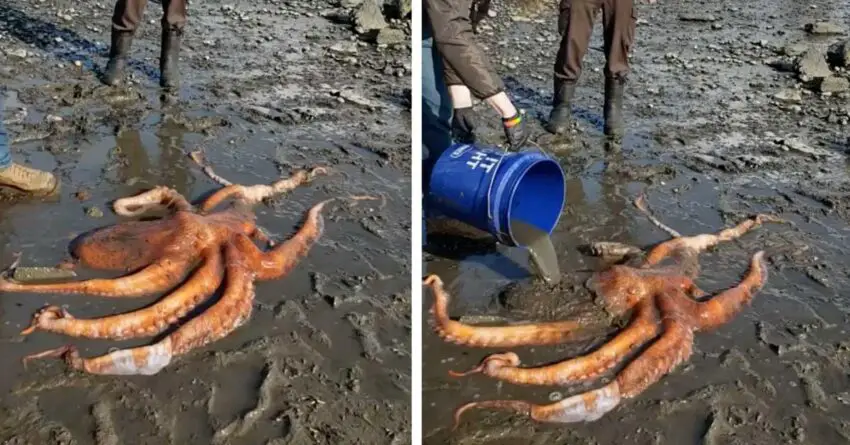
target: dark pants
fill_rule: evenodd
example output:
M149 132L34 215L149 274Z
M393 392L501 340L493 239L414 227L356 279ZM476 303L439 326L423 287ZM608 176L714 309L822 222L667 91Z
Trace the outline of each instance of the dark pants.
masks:
M10 138L6 131L3 121L4 109L3 100L4 102L4 91L0 87L0 169L3 169L11 165L12 161L9 146L10 142Z
M115 7L112 21L114 30L134 32L143 18L147 0L118 0ZM162 23L163 27L168 26L173 28L182 29L185 25L187 18L187 0L162 0L163 12Z
M555 82L576 82L581 75L583 58L589 47L594 21L600 9L603 11L604 49L606 57L605 74L607 78L616 78L625 76L629 73L628 54L634 42L636 19L636 12L632 0L560 0L559 31L562 37L554 68Z

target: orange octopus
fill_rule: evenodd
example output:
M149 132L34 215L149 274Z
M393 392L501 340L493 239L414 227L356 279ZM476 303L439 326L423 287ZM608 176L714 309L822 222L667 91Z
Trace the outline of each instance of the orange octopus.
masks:
M200 152L191 155L214 180L225 185L196 207L175 190L160 186L137 195L116 200L112 208L120 216L137 216L157 210L170 212L167 218L149 221L131 221L100 229L81 238L71 249L76 260L94 269L134 272L118 278L42 284L26 284L13 281L6 272L0 281L0 292L20 292L92 294L109 298L132 298L173 290L153 305L136 311L96 319L78 319L58 306L47 306L36 313L30 327L23 331L22 336L40 330L76 337L121 340L158 335L176 323L222 286L222 296L211 307L154 344L130 349L118 350L95 358L82 358L74 346L70 345L24 357L23 361L47 357L63 357L71 368L94 374L129 375L154 375L168 365L175 357L225 337L245 323L250 318L255 294L254 280L273 280L287 275L307 253L323 232L322 209L331 199L316 204L307 213L306 220L295 236L276 246L257 225L251 207L265 199L290 191L327 171L323 168L296 171L292 176L269 185L246 186L233 184L215 174L210 167L204 165ZM232 204L221 210L212 211L227 199L232 199ZM252 240L266 242L271 249L263 251Z
M477 373L515 384L540 385L569 385L598 378L622 362L629 353L650 342L650 346L638 355L604 386L549 404L542 405L520 400L496 400L472 402L459 407L455 412L455 429L459 424L462 414L472 408L491 408L511 410L528 416L535 421L553 423L593 422L626 400L635 397L691 356L694 332L712 330L731 320L765 284L767 276L763 250L753 254L747 275L739 284L708 299L693 281L699 273L698 254L720 242L733 240L765 222L781 222L777 217L761 214L718 233L684 237L655 219L641 196L634 204L656 224L674 237L656 246L635 266L618 264L593 275L586 284L612 316L621 316L632 310L629 325L612 339L591 353L546 366L522 368L519 356L512 352L492 354L483 359L480 365L465 373L449 372L456 377ZM431 275L423 280L436 297L431 310L436 333L446 341L470 347L511 347L523 345L553 345L579 338L580 324L570 321L524 324L505 326L474 326L449 319L448 310L449 297L439 276ZM599 243L601 248L590 249L597 252L615 247L614 243ZM640 249L620 245L624 253Z

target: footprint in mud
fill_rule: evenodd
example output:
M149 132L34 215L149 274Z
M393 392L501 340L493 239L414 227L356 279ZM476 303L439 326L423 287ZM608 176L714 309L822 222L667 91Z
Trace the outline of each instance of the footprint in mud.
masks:
M362 347L364 357L378 363L382 363L382 358L380 357L383 353L384 349L380 342L376 328L376 313L363 314L352 312L346 315L346 318L352 326Z

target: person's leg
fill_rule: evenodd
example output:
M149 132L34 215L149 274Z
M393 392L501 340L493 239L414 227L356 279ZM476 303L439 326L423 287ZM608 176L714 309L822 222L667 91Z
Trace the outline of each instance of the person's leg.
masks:
M0 169L4 169L10 166L12 162L9 146L10 142L8 134L7 134L3 120L3 97L0 97Z
M599 9L599 0L561 0L559 19L559 31L562 37L554 66L554 76L553 107L546 127L547 131L556 134L563 134L568 132L572 123L571 108L571 103L577 83L582 71L582 61L588 49L592 32L594 19Z
M633 0L606 0L603 13L604 35L606 59L605 74L605 94L604 117L605 123L604 130L611 142L618 143L622 140L623 133L622 107L624 88L629 71L628 54L633 44L636 24L636 18Z
M56 178L53 174L24 166L12 162L9 145L11 141L4 124L3 119L3 99L0 95L0 186L12 187L27 192L38 195L47 195L55 192L58 188L59 184Z
M186 0L163 0L162 3L164 14L162 20L162 34L160 64L161 74L160 85L164 88L176 88L179 83L179 72L178 67L181 39L187 19L187 4Z
M442 61L433 45L433 38L430 27L427 22L423 28L422 51L422 127L423 149L423 192L427 194L427 190L433 165L439 157L452 143L451 131L452 105L443 77L443 68Z
M111 40L109 59L104 73L103 82L108 85L117 85L120 81L126 67L127 59L136 29L143 17L147 0L117 0L114 10L112 21Z

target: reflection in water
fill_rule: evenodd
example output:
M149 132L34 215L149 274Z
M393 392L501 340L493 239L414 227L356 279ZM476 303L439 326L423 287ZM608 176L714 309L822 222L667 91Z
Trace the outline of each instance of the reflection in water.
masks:
M626 217L626 199L619 189L623 186L622 182L616 173L615 166L625 162L621 153L615 153L606 155L605 166L603 171L601 184L602 194L602 199L606 206L611 219L611 224L618 232L623 234L626 237L617 241L629 244L635 243L628 229L630 223Z
M124 159L118 174L120 181L126 183L134 178L140 178L152 184L169 186L184 194L189 192L191 175L187 173L186 157L183 151L183 137L185 130L180 126L169 123L163 123L156 134L159 153L158 161L155 167L151 164L149 151L144 145L140 131L135 129L127 129L120 131L116 138L116 142L119 153Z

